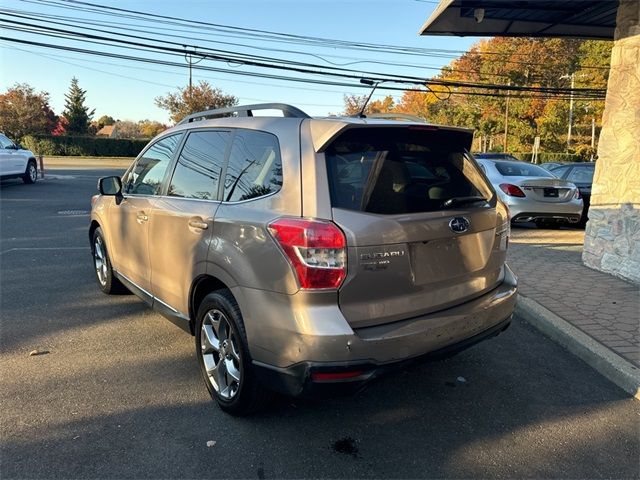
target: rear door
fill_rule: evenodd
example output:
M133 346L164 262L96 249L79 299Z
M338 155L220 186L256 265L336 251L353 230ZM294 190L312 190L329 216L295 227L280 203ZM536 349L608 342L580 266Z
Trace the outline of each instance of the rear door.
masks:
M187 315L189 291L193 279L197 276L197 272L203 273L213 228L214 217L219 205L219 192L221 174L229 146L230 135L229 131L212 129L199 129L189 133L178 157L165 194L154 201L149 233L149 248L151 259L151 275L152 291L157 300L174 310Z
M493 288L499 283L506 252L506 210L499 204L491 187L467 151L471 142L470 132L430 127L371 127L348 129L329 145L325 152L334 220L346 233L348 248L348 274L339 292L340 309L354 328L391 322L429 313L465 302Z

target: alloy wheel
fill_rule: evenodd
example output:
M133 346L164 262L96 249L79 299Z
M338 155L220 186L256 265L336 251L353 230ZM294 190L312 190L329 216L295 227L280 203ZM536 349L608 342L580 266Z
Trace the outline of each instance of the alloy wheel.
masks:
M238 393L241 382L241 358L238 346L238 340L225 314L217 309L212 309L206 313L202 323L200 339L202 357L208 380L214 389L223 399L230 400Z
M28 173L29 177L31 181L31 182L35 182L37 179L37 170L33 163L31 163L29 164Z
M100 236L96 236L94 243L94 262L97 276L99 281L102 286L105 286L107 282L108 272L107 262L106 257L106 252L102 240Z

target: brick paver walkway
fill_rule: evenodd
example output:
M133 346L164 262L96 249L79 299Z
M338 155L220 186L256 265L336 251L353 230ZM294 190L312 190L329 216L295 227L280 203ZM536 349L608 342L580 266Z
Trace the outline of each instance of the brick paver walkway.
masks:
M607 274L590 269L582 264L581 259L584 231L576 230L545 230L533 228L519 227L512 229L508 258L508 262L518 277L521 294L532 299L572 324L640 368L640 287Z

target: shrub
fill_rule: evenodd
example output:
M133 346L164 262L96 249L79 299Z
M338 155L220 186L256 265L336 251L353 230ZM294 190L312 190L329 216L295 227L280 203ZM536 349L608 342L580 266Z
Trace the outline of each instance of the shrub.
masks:
M81 136L28 135L23 137L21 142L23 146L38 155L53 156L87 156L128 157L136 157L149 141L147 140L118 139L97 137Z
M580 161L586 162L590 161L592 157L595 157L597 153L596 149L587 144L579 144L573 149L573 153L578 156L583 160Z

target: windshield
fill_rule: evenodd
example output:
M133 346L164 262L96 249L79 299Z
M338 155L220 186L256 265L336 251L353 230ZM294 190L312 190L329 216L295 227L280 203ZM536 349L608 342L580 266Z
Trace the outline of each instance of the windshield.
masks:
M495 164L496 168L501 175L506 176L540 177L555 178L556 176L548 171L536 165L520 162L513 162L497 161Z
M480 197L479 201L491 199L494 194L465 149L466 132L443 130L425 130L406 128L388 128L356 128L348 130L336 139L325 151L332 203L334 207L373 213L394 214L436 211L466 199L470 201L467 197ZM457 198L456 202L445 202Z

